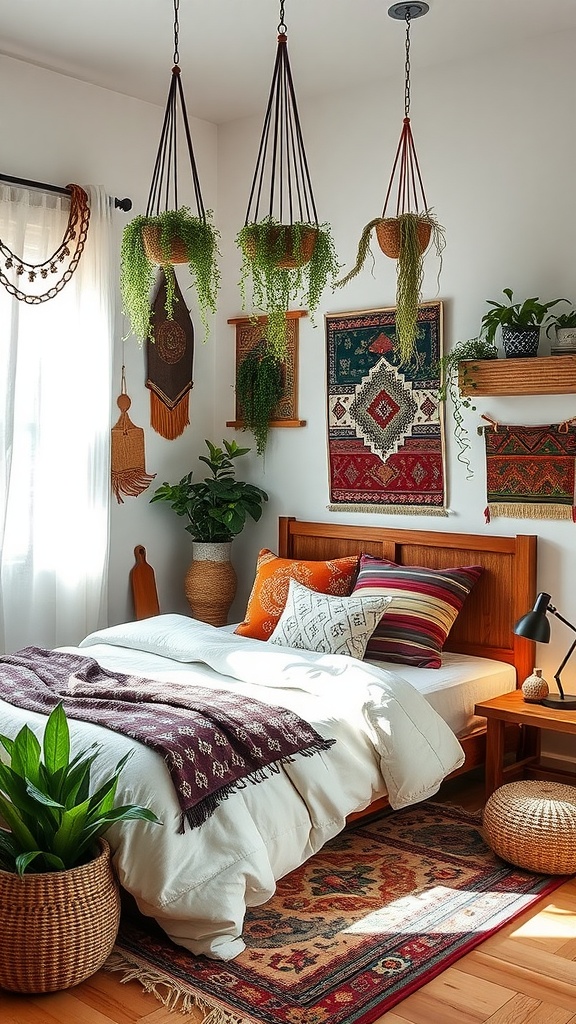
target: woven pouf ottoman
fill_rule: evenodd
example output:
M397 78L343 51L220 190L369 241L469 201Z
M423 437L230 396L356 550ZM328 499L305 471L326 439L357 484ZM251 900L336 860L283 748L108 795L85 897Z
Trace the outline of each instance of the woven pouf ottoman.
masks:
M542 874L576 874L576 787L552 782L526 780L503 785L492 794L486 804L483 817L483 829L486 840L495 853L503 859L525 869Z

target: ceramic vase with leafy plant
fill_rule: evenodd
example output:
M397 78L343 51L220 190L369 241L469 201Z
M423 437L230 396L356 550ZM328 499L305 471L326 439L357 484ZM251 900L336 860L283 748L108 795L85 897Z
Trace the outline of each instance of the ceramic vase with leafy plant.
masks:
M375 218L364 227L359 241L356 262L352 269L346 276L336 283L336 287L343 287L361 271L369 254L374 259L370 245L371 235L374 230L381 249L389 257L397 260L397 278L395 322L400 365L405 365L411 361L415 352L418 314L424 271L424 258L431 239L437 255L441 262L444 245L444 230L429 210L423 213L405 212L394 218L384 217Z
M495 300L486 300L492 308L481 319L481 333L489 342L494 343L497 330L501 329L505 355L509 358L523 358L537 356L539 345L541 328L554 318L550 310L560 302L567 302L567 299L560 298L542 303L538 297L529 298L521 302L513 302L513 290L506 287L503 291L509 303L502 303Z
M272 217L267 217L260 221L248 223L238 232L236 242L242 253L240 284L243 308L247 306L247 282L252 281L252 305L267 315L266 338L269 351L280 360L285 359L287 348L287 330L286 313L292 304L298 302L309 311L312 323L323 291L329 281L334 282L340 269L329 225L298 222L284 225Z
M175 297L175 264L187 264L196 292L200 316L207 338L209 330L208 314L215 312L220 279L220 273L217 261L219 233L211 222L211 211L204 218L193 216L187 207L176 210L167 210L154 216L137 215L124 229L121 247L120 285L124 312L129 319L132 331L141 341L151 337L152 324L151 293L159 267L163 272L166 283L166 311L168 319L172 319Z

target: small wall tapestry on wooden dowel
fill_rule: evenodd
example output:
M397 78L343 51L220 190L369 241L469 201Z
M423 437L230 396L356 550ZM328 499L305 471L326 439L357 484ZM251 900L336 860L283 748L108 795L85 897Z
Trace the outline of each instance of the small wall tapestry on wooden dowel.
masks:
M189 424L189 393L193 386L194 331L192 322L177 280L175 286L173 317L169 319L166 309L167 287L163 274L157 293L153 301L152 336L146 343L147 365L146 387L150 390L150 422L154 430L162 436L171 440L180 436Z

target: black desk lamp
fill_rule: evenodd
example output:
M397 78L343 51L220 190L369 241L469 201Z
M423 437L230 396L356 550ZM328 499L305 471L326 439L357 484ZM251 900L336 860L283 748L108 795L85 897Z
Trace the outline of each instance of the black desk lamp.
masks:
M550 602L550 594L540 593L537 597L533 610L521 617L514 627L513 632L518 635L537 642L548 643L550 639L550 624L545 613L551 613L576 633L576 627L561 615ZM576 638L554 675L559 691L558 695L550 695L538 702L541 704L559 710L572 711L576 710L576 696L565 695L561 683L561 673L576 647Z

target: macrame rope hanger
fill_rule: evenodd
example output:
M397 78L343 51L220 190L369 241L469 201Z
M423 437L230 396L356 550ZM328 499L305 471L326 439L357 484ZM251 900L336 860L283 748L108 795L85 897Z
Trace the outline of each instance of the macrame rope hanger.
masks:
M199 177L193 147L181 77L179 50L179 0L173 0L174 16L174 46L172 74L147 205L146 216L158 216L162 210L178 209L178 112L180 111L190 165L198 216L202 221L206 222L206 214L201 192Z
M275 217L279 222L293 224L296 220L318 225L318 219L301 127L288 51L287 29L284 11L284 0L280 1L280 21L277 27L278 37L276 54L271 85L248 204L245 224L258 221L260 217L260 207L266 204L265 194L268 193L268 209L262 216Z
M417 213L425 213L428 209L423 183L410 122L410 43L410 30L411 20L427 13L430 5L420 0L416 3L396 3L388 11L389 16L397 20L406 20L405 60L404 120L384 203L382 217L386 217L386 212L396 176L398 175L395 216L410 212Z

